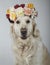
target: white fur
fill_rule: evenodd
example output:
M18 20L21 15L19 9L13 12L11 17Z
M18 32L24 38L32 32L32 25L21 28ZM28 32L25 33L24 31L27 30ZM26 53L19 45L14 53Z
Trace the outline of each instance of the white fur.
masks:
M48 54L47 50L42 42L42 40L41 40L39 31L35 25L35 29L33 32L33 27L35 23L35 21L34 21L30 18L26 16L22 16L24 17L18 17L20 18L16 19L20 21L20 24L17 24L15 20L14 24L12 24L11 28L11 32L13 39L14 43L13 46L13 50L15 55L16 61L16 65L50 65L49 63ZM21 40L21 34L20 30L23 26L23 28L26 27L27 29L27 39L23 40L22 38ZM30 22L28 25L26 22L27 19L31 20L30 21ZM34 32L34 36L33 34Z

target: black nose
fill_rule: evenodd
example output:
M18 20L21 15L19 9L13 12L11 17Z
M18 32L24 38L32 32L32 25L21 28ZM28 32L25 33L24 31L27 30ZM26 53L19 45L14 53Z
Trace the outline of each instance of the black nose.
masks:
M25 28L21 28L21 34L22 36L26 36L27 32L27 29Z

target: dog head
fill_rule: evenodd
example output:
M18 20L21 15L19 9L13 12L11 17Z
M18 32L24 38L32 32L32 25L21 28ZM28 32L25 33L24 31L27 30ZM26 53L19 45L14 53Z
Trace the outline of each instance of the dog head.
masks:
M36 32L38 31L36 30L36 25L35 23L34 20L37 15L37 12L34 7L34 9L24 8L24 11L23 8L20 7L16 10L16 12L15 11L14 9L10 10L10 14L8 9L8 12L9 14L7 15L7 18L8 18L9 22L12 24L13 27L12 27L12 29L15 33L17 37L23 38L22 39L27 39L30 35L33 35L34 37L37 37L39 35ZM23 14L23 12L25 13ZM17 16L16 15L17 14ZM11 15L9 16L9 15ZM18 18L16 19L16 18ZM34 11L33 10L34 10ZM17 12L17 13L16 13ZM18 17L17 17L18 16Z
M39 35L39 29L37 29L37 27L34 19L33 21L30 17L26 16L23 16L18 18L17 19L13 24L11 23L12 24L11 27L12 33L15 33L16 36L19 37L24 40L25 39L27 39L31 34L32 36L37 38Z

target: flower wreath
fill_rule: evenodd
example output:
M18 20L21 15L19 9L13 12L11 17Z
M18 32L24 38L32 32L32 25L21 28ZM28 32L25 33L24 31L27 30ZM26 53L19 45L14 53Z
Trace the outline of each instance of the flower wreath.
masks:
M26 4L17 5L19 4L17 4L13 7L9 8L6 12L6 17L11 20L14 21L19 17L22 16L26 15L27 16L32 16L30 17L35 18L35 15L36 17L38 13L37 12L35 8L34 4L30 3Z

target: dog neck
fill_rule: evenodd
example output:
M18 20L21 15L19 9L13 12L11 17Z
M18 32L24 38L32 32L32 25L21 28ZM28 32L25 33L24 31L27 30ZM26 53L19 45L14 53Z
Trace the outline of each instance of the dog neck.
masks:
M17 39L13 46L13 49L17 51L15 52L17 52L21 55L19 56L23 56L24 54L24 56L28 54L26 52L30 51L33 47L34 52L35 51L36 45L37 44L33 43L33 40L32 42L33 38L31 34L30 37L29 37L25 40L20 39L22 38L17 38ZM34 40L34 42L35 42L35 41Z
M24 53L30 49L31 49L33 45L32 42L32 34L31 36L24 40L18 37L15 43L14 42L15 47L19 50L21 55L23 55L23 53Z

